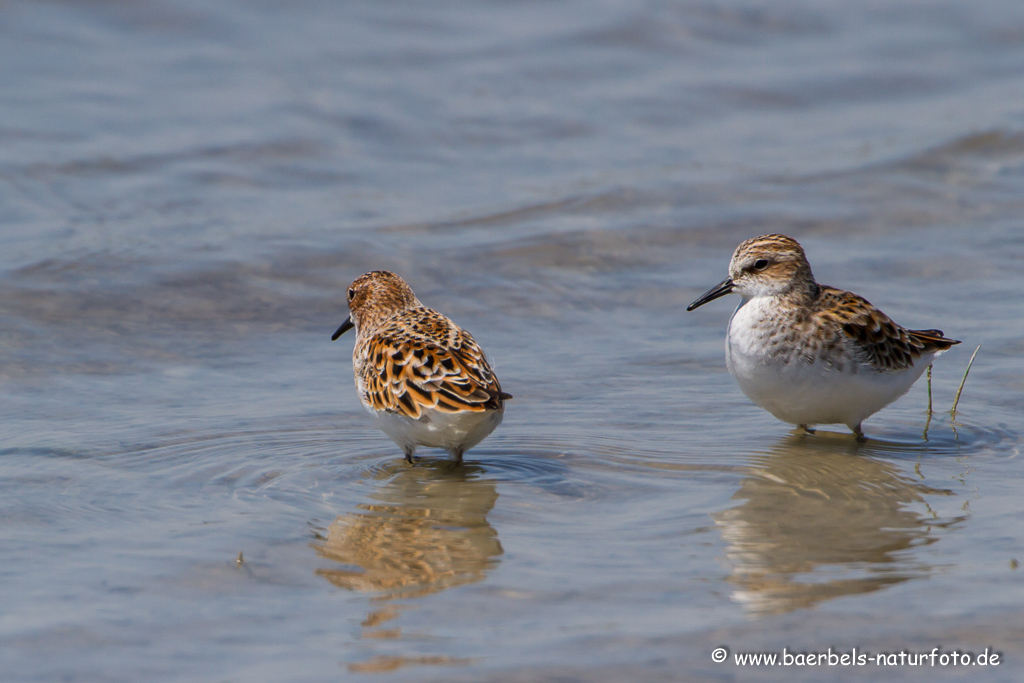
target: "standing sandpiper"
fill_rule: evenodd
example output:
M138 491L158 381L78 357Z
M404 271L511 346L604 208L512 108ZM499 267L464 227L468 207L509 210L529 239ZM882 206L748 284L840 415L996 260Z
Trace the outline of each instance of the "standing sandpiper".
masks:
M812 425L842 423L863 439L862 421L906 393L938 354L961 342L945 338L940 330L908 330L896 324L866 300L853 293L816 283L802 247L793 239L778 233L749 239L737 247L730 263L728 277L688 306L688 311L734 291L743 296L729 323L726 339L726 365L747 397L779 419L807 429Z
M360 401L366 410L375 416L378 427L403 450L406 460L411 463L417 446L443 448L460 463L465 452L487 437L502 421L505 401L513 396L503 392L481 349L470 334L443 315L422 305L406 282L389 271L372 271L357 278L348 289L349 316L332 336L332 342L354 326L357 335L353 355L353 368Z

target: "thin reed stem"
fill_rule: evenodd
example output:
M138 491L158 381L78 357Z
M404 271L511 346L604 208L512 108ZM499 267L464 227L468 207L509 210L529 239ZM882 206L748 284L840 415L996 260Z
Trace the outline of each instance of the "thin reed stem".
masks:
M975 350L970 359L967 366L963 377L956 394L953 405L950 412L951 420L955 420L957 409L961 394L972 365L979 350L982 347L979 345Z
M927 369L927 384L928 406L928 412L929 418L931 417L933 412L932 389L932 367L930 364Z

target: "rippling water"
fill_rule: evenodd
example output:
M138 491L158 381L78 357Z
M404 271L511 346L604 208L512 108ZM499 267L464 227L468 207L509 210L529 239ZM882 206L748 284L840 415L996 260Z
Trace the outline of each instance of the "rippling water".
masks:
M4 420L0 449L0 670L5 681L270 680L865 680L873 671L739 667L711 662L711 650L998 650L1005 666L941 671L949 679L1015 681L1024 652L1024 525L1019 521L1024 333L1021 313L1024 195L1024 7L1010 0L973 3L675 2L211 3L9 2L0 6L0 394ZM739 240L782 231L803 242L820 281L859 292L908 327L938 327L963 342L935 363L931 419L925 382L867 422L864 445L838 429L800 436L748 402L725 371L722 347L730 300L687 314L684 306L721 278ZM438 458L412 468L360 410L351 379L351 338L328 340L346 313L342 291L355 276L378 267L402 273L423 300L474 332L513 399L500 428L458 469ZM948 411L972 351L981 344L954 421ZM907 666L885 676L917 680L925 674Z

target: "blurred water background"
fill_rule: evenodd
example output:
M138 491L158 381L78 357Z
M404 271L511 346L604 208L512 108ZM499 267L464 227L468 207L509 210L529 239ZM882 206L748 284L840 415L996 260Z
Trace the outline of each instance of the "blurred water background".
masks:
M998 650L1003 667L887 669L890 680L1018 680L1024 649L1024 525L1021 508L1024 353L1024 4L1011 0L840 3L821 0L603 0L432 2L11 1L0 4L0 662L3 681L592 681L869 680L864 668L749 669L711 662L711 649L807 651ZM733 298L685 314L685 305L724 276L730 253L743 238L782 231L803 242L819 281L859 292L907 327L938 327L963 343L936 361L930 423L924 383L864 424L871 441L859 445L839 427L804 438L748 402L725 371L722 344ZM500 428L456 470L435 459L411 469L360 409L351 378L351 336L328 341L346 313L343 290L358 274L382 267L402 274L423 300L475 333L513 399ZM972 351L981 344L954 422L947 413Z

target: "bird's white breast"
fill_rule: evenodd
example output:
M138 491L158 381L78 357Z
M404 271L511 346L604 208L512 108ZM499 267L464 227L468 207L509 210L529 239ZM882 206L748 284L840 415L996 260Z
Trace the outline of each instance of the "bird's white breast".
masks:
M726 339L727 366L745 394L755 403L785 422L808 425L843 423L853 428L864 419L906 393L930 363L933 355L918 359L911 368L893 371L878 371L848 355L834 364L817 352L801 353L799 336L793 341L779 339L791 330L790 322L772 297L756 297L739 304L731 319Z

